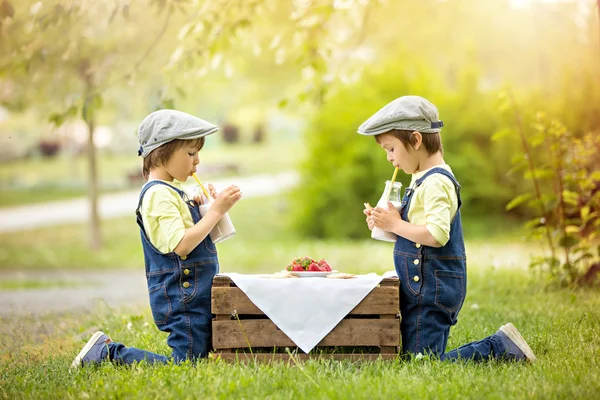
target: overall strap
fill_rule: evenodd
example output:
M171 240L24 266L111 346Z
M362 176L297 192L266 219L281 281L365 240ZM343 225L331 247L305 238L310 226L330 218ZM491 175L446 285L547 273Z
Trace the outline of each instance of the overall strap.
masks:
M156 185L163 185L168 187L174 190L175 191L186 201L186 194L181 190L173 186L168 184L165 182L157 180L153 180L145 184L140 194L138 204L136 209L136 213L138 212L141 207L142 201L145 194L147 190Z
M420 178L415 181L415 188L420 186L425 179L429 176L436 173L440 173L440 174L444 175L450 179L458 190L462 189L460 185L454 176L451 172L444 168L439 167L435 167L431 169L425 174Z
M462 204L462 200L460 195L460 191L461 187L457 180L451 172L444 168L439 167L435 167L431 169L420 178L415 181L414 188L410 189L413 190L419 187L427 177L437 173L441 174L449 178L455 187L457 197L458 205L459 210Z

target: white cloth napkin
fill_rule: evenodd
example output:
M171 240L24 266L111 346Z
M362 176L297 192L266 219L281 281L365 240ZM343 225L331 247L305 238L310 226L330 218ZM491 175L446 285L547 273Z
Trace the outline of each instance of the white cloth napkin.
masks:
M249 275L233 273L226 274L249 298L253 303L301 349L306 353L313 349L338 323L380 283L383 277L373 273L366 275L359 275L354 279L305 278L291 279L271 279L265 278L261 275Z

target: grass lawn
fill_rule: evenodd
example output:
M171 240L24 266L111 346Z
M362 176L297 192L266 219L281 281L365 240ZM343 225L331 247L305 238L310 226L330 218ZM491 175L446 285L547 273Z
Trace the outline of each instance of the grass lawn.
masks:
M129 345L168 355L165 336L154 327L149 310L115 310L99 309L91 315L48 315L38 321L28 317L3 319L0 325L0 397L8 399L75 398L282 398L334 399L375 398L537 398L594 399L600 391L600 297L593 291L547 291L524 271L477 266L470 269L467 299L457 325L451 331L449 348L485 337L507 321L515 323L536 353L538 361L534 364L496 362L455 364L426 359L352 364L345 362L311 361L299 366L294 364L255 365L233 364L205 360L196 364L156 366L116 366L109 363L72 372L68 370L69 364L91 334L101 328L114 339Z
M7 163L0 163L0 207L63 199L86 195L88 178L87 156L79 156L71 158L60 156L52 159L33 159ZM266 173L291 169L295 169L298 158L289 157L289 150L293 149L296 154L301 154L304 145L298 141L273 140L260 145L244 143L232 145L208 146L200 151L200 172L205 165L208 169L206 173L199 172L201 179L214 179L225 175L227 171L219 172L217 167L228 164L236 165L241 176ZM99 153L98 164L98 173L100 189L104 193L117 190L132 189L127 180L127 174L141 170L142 160L134 154L128 155Z
M168 355L165 334L158 331L147 308L98 309L91 314L50 314L36 318L26 315L6 317L0 319L0 398L12 399L73 398L282 398L335 399L374 398L561 398L594 399L600 391L600 296L597 290L549 290L541 279L527 271L527 258L532 249L530 244L519 242L517 233L468 240L469 266L468 296L458 322L450 334L449 349L488 336L506 322L514 322L538 356L537 364L493 362L478 364L451 364L428 359L352 364L345 362L311 361L301 365L290 364L258 365L232 364L211 360L177 366L116 366L109 363L72 372L67 367L94 330L101 329L118 342ZM222 270L242 272L274 272L284 267L294 256L305 255L327 258L335 268L352 273L392 270L391 245L366 238L362 241L321 241L298 238L293 229L286 229L286 203L276 197L243 200L230 212L238 232L234 238L219 245ZM86 228L78 225L0 235L0 270L124 268L143 270L137 227L131 217L103 222L105 249L92 255L86 246Z

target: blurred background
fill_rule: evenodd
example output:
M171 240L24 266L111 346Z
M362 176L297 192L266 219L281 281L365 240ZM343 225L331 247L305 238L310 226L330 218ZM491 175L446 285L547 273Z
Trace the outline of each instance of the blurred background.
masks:
M220 187L237 182L247 195L230 211L238 234L219 246L222 271L276 272L302 254L327 259L334 268L350 272L380 272L392 269L391 245L371 240L362 214L363 202L375 203L394 170L375 141L355 134L359 124L391 100L407 94L423 95L437 106L445 126L442 132L444 155L462 186L463 214L470 264L524 267L530 265L551 281L569 285L597 275L600 200L599 138L600 110L600 59L599 0L567 0L210 0L0 0L0 269L5 274L0 289L74 286L75 271L135 271L143 280L142 255L134 212L142 182L136 127L147 114L159 108L176 108L212 122L221 127L200 153L199 177ZM26 274L52 271L36 279Z

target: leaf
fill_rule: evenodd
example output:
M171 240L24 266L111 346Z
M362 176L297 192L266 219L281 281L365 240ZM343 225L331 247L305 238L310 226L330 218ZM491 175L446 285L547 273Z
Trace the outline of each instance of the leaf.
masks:
M565 227L565 232L568 233L578 233L580 232L580 228L578 226L572 225L570 225Z
M579 243L579 241L576 237L569 235L564 235L559 241L559 245L564 248L568 249Z
M585 206L581 208L580 213L581 217L583 221L586 221L586 217L590 214L590 208L589 206Z
M279 101L278 106L280 108L284 108L286 107L288 103L288 99L283 99Z
M505 210L509 211L517 207L521 204L527 201L532 198L532 194L530 193L525 193L518 196L513 199L506 205Z
M579 194L576 193L568 190L563 190L562 194L564 202L571 205L578 205L579 198Z
M505 138L513 136L516 136L514 130L510 129L503 129L496 132L491 136L491 140L494 141L498 141Z
M48 118L51 123L58 127L62 125L63 124L65 119L63 114L62 113L58 113L54 112L56 113L51 113Z
M528 221L524 224L525 228L530 229L532 229L541 225L542 225L542 221L541 223L540 218L535 218Z

